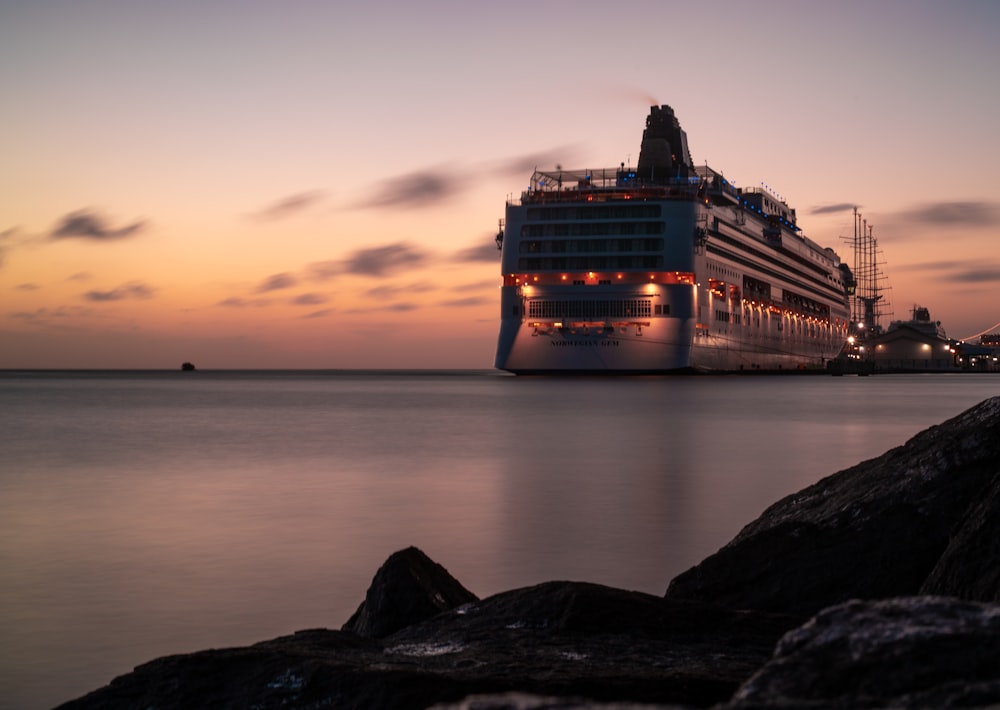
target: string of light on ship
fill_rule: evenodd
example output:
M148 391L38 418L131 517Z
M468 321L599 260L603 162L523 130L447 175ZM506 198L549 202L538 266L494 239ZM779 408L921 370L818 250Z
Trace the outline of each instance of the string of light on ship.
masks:
M798 226L789 222L781 216L768 213L761 210L741 198L742 204L766 218L775 217L783 224L794 231L798 232L803 231ZM774 195L778 199L785 203L784 197L765 183L761 182L761 186ZM723 177L723 183L731 187L736 188L735 183Z
M813 315L803 312L781 307L773 303L743 298L741 302L745 309L750 308L756 309L803 320L803 321L824 324L828 324L832 321L827 317ZM836 323L840 326L840 318L836 318ZM844 324L848 322L845 319Z
M742 204L766 218L775 218L784 225L796 232L803 231L798 226L789 222L781 216L765 212L759 209L745 200L740 199Z

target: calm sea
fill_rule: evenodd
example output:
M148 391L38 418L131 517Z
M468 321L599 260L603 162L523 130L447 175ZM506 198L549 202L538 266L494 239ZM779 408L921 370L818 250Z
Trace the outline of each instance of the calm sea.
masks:
M614 378L517 378L492 372L7 372L0 378L0 707L41 709L74 698L157 656L256 642L307 627L339 628L360 603L376 569L395 550L416 544L479 596L554 579L583 580L662 595L671 578L718 549L772 502L840 469L871 458L1000 391L1000 375L948 375Z

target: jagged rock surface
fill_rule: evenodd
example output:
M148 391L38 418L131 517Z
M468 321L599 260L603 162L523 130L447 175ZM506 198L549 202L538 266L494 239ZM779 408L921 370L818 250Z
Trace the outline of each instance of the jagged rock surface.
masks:
M997 530L996 501L977 514L976 509L1000 470L1000 398L992 398L948 421L924 431L881 456L835 474L772 505L722 549L672 581L665 596L676 599L695 599L731 607L811 614L827 606L855 598L875 599L918 594L945 553L953 534L967 523L969 541L955 543L952 556L960 566L962 548L977 555L977 545L993 556L984 564L965 569L976 579L946 585L945 579L956 577L942 568L935 589L996 591L996 534L988 543L979 537L985 532Z
M778 645L773 659L740 688L725 710L748 710L755 708L927 708L986 707L1000 705L1000 607L939 597L912 597L873 602L854 601L826 609L804 625L786 635Z
M1000 475L997 475L966 517L945 551L921 587L921 594L952 596L969 600L989 602L1000 602Z
M344 631L312 630L243 648L213 650L156 660L114 680L110 685L63 706L63 710L155 707L159 709L318 707L359 708L424 708L437 703L455 703L471 695L518 692L544 696L579 697L598 702L665 703L704 707L727 700L738 686L768 659L776 641L802 619L758 612L739 612L585 583L552 582L504 593L459 607L383 638L366 638Z
M412 546L392 554L378 570L363 602L342 629L365 637L382 638L400 629L430 618L443 611L478 600L477 596L460 584L445 568L428 557L422 550Z
M622 703L599 703L582 698L551 697L517 693L471 696L457 703L437 704L428 710L686 710L683 706L674 705Z

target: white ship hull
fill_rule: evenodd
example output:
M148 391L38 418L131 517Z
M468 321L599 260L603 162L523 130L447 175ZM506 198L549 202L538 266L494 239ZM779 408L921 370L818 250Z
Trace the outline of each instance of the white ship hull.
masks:
M768 191L737 189L712 170L680 161L669 166L671 178L654 179L655 166L643 172L624 170L534 173L531 189L507 206L502 242L501 322L495 366L514 373L665 373L683 371L783 371L824 368L840 352L847 336L849 316L847 296L853 278L834 253L801 236L792 209ZM661 139L665 117L674 124L666 128L675 153L686 153L686 138L667 106L661 114L655 107L646 125L652 144Z
M843 334L804 321L801 333L798 319L775 315L766 309L750 308L748 323L718 325L715 330L700 325L695 317L660 316L635 324L604 325L544 324L540 327L531 319L506 318L502 320L496 362L497 368L519 374L582 373L617 373L650 374L692 371L711 372L797 371L823 368L839 353L843 343ZM516 302L524 299L515 292L505 294L503 301Z

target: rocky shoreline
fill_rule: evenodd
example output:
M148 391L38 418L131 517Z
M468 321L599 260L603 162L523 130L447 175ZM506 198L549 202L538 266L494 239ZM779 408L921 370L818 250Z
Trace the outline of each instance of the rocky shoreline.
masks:
M917 435L903 445L822 480L775 503L718 552L672 580L663 597L580 582L555 581L479 599L423 552L413 547L393 554L378 570L361 606L340 630L314 629L240 648L216 649L157 659L60 708L75 710L105 708L636 708L857 708L996 707L1000 700L1000 399L996 397Z

